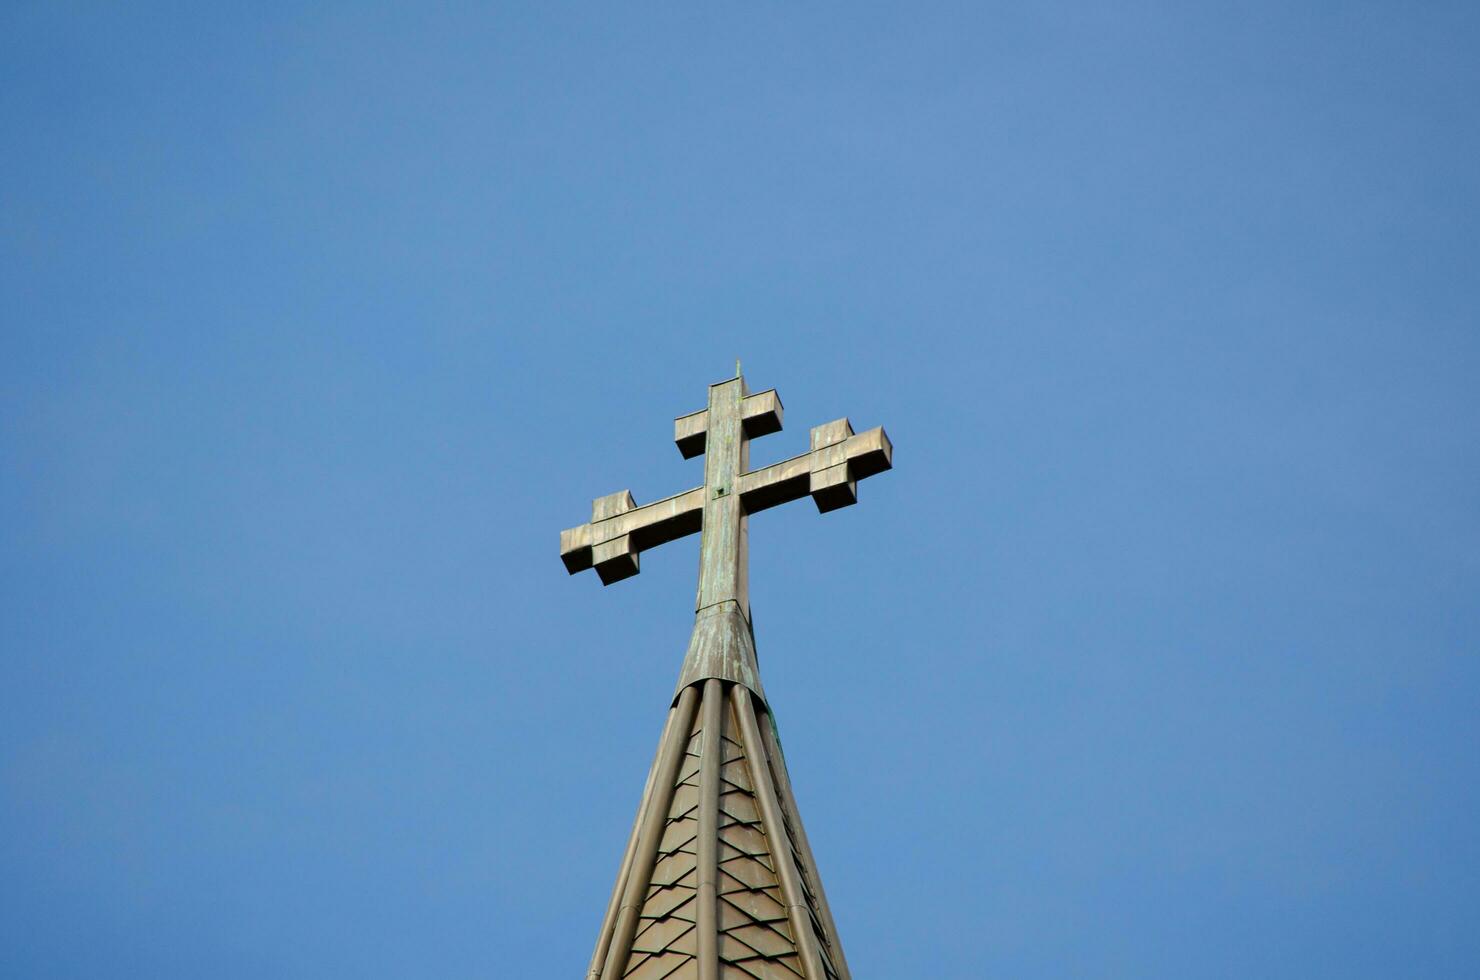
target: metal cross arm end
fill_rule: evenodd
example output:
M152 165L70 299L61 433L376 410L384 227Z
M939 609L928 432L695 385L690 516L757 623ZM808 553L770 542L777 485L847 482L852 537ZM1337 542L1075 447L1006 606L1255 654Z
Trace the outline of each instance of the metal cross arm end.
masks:
M755 438L781 431L783 407L775 388L766 391L745 396L741 403L741 419L746 438ZM684 459L693 458L705 453L708 423L708 409L680 417L675 420L675 442Z
M700 487L639 507L628 489L593 500L591 522L562 531L560 537L561 558L570 575L594 567L604 585L639 574L639 552L701 530L704 490Z
M740 494L747 513L754 513L810 494L821 513L857 503L857 481L892 468L892 445L882 426L854 435L849 419L843 418L811 429L811 452L745 474L740 481Z

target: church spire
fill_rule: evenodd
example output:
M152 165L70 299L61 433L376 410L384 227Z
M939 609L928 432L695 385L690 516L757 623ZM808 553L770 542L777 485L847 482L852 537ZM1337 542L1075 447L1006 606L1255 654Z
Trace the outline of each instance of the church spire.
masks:
M675 441L685 458L705 453L705 485L639 508L627 490L594 500L592 522L561 532L561 556L571 574L593 566L605 585L638 573L641 550L701 530L695 627L587 976L592 980L851 980L790 785L775 723L761 685L750 619L748 588L748 520L751 513L810 494L822 513L856 502L856 481L892 467L892 446L880 427L855 436L846 418L812 429L810 452L759 470L749 470L749 439L781 430L782 406L774 390L752 395L738 376L710 386L707 408L675 420Z

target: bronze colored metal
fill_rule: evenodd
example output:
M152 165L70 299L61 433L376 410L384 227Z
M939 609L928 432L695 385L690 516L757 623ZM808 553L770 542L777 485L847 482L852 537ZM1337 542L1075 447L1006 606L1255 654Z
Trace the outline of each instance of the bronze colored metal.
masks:
M777 791L783 810L783 815L793 832L794 842L800 854L799 865L804 874L817 867L805 830L798 813L787 770L783 761L774 770ZM851 977L843 949L836 941L838 933L821 881L817 878L810 882L817 912L821 919L824 937L832 937L832 943L824 952L840 977L846 980ZM773 716L768 713L759 723L769 759L783 759L779 735Z
M750 514L809 495L822 513L857 502L857 481L892 467L892 445L881 427L856 435L846 418L812 428L808 453L753 471L749 469L749 439L780 430L783 410L775 390L750 395L737 366L737 377L710 386L707 408L675 420L675 443L686 458L705 453L705 485L641 507L626 489L594 500L591 522L561 532L561 558L571 574L594 567L604 585L638 574L640 551L700 530L701 536L695 626L659 745L587 975L592 980L851 980L796 804L757 666L748 595L748 523Z
M785 905L799 953L808 978L825 976L823 969L816 931L811 920L813 912L803 887L794 846L787 840L786 845L772 848L772 856L785 900ZM770 777L757 780L757 794L765 826L774 830L776 837L780 838L780 830L786 828L777 793ZM748 695L736 687L735 710L747 745L762 746L753 706ZM771 759L767 770L775 768L775 760Z
M630 956L639 913L643 906L658 856L658 842L668 807L676 793L676 774L683 757L698 699L696 687L683 692L678 701L673 725L667 730L665 743L660 749L657 768L658 777L652 791L642 805L643 819L634 859L624 883L619 883L619 889L624 896L613 929L612 939L605 957L601 980L613 980L624 975L625 966Z
M626 881L631 869L645 815L653 794L653 787L663 752L679 711L678 705L671 706L659 741L659 750L651 766L645 785L639 808L619 870L618 882ZM602 966L606 959L619 909L622 892L619 886L612 894L588 973L588 979L599 978Z
M717 980L719 971L717 888L719 836L718 832L720 771L723 752L719 744L723 736L723 712L725 708L721 680L709 677L704 683L704 741L700 767L700 801L697 852L697 947L699 980Z

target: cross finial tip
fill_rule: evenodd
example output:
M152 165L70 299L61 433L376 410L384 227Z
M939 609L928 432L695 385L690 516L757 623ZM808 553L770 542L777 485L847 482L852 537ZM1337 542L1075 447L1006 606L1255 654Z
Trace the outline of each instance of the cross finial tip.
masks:
M741 377L741 360L737 357L735 364L735 374L736 378Z

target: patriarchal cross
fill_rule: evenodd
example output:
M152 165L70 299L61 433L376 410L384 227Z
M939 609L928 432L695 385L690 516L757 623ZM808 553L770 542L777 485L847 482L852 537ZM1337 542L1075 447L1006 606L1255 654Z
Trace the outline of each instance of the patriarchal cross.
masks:
M675 441L684 458L705 454L704 485L640 507L627 489L593 501L591 522L561 532L561 556L570 574L594 567L605 585L638 574L641 551L697 531L702 532L695 627L586 978L595 980L852 980L792 792L773 716L760 682L748 601L748 520L750 514L809 495L822 513L856 503L857 481L892 467L892 446L881 427L855 435L846 417L812 428L809 452L758 470L749 467L749 439L781 430L782 405L774 389L750 395L737 367L737 377L709 386L707 408L675 420Z

